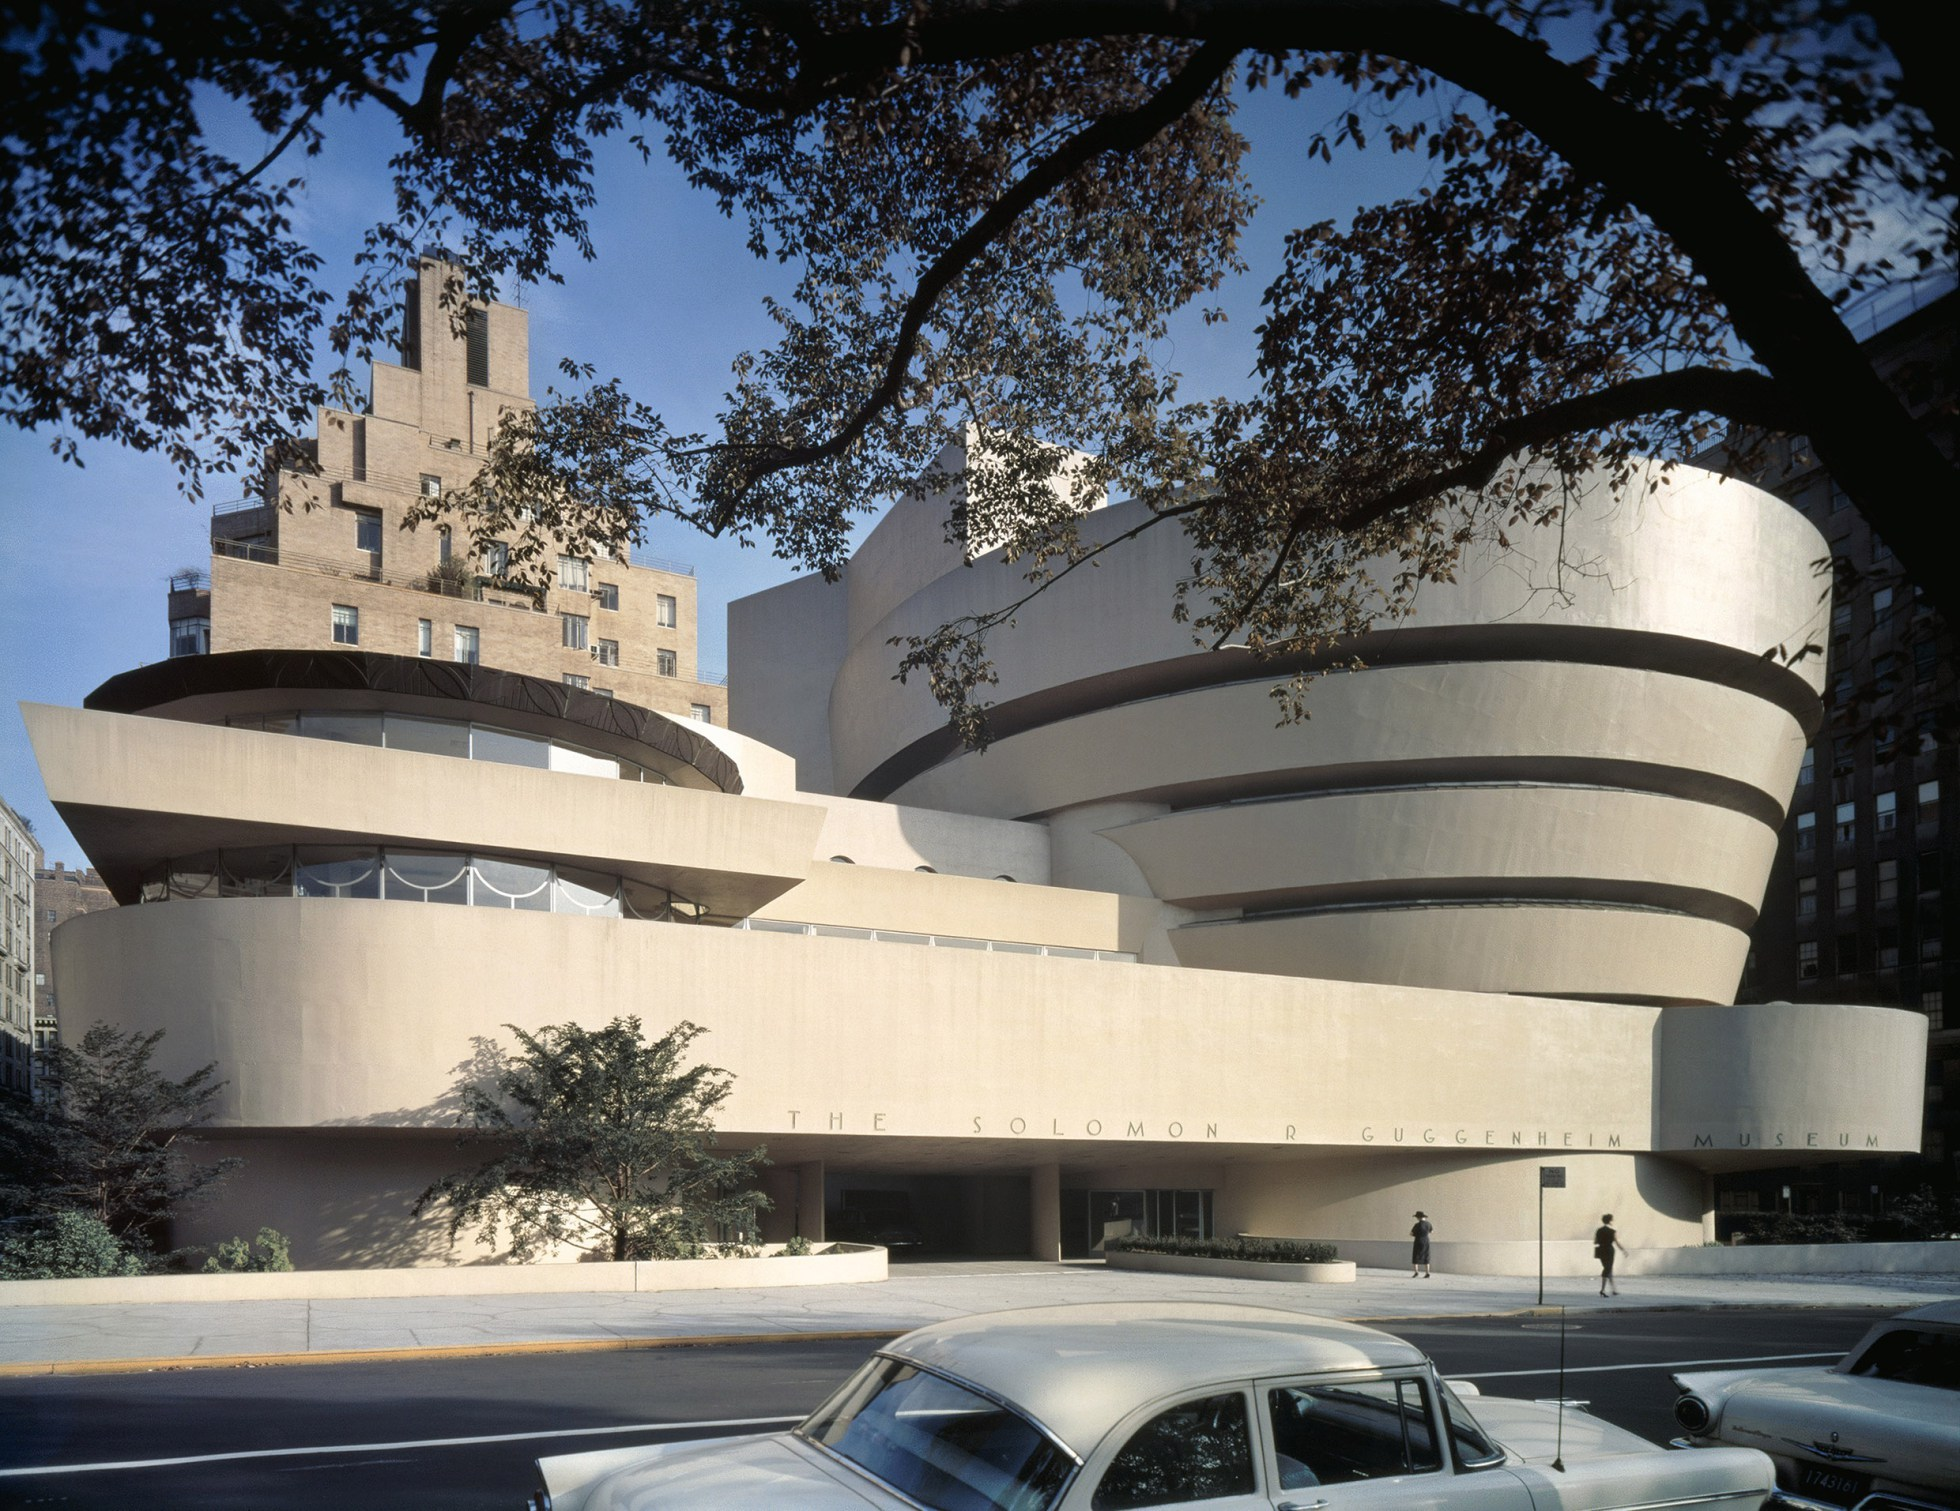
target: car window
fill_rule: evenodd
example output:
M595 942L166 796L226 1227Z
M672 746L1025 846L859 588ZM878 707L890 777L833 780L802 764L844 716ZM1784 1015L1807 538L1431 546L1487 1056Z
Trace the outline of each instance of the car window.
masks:
M1960 1335L1908 1328L1896 1328L1880 1334L1847 1372L1855 1376L1883 1379L1960 1391Z
M1028 1420L990 1398L899 1360L875 1358L796 1430L799 1435L834 1452L920 1504L936 1511L1046 1511L1057 1500L1073 1469L1073 1461Z
M1111 1511L1201 1501L1223 1496L1252 1494L1255 1488L1247 1409L1243 1392L1232 1392L1186 1402L1161 1413L1135 1432L1108 1465L1092 1499L1093 1511Z
M1439 1470L1442 1466L1424 1384L1420 1379L1377 1379L1277 1387L1269 1391L1268 1399L1282 1490Z
M1490 1467L1503 1463L1505 1453L1475 1420L1464 1403L1447 1381L1442 1381L1440 1392L1446 1426L1456 1464L1463 1469Z

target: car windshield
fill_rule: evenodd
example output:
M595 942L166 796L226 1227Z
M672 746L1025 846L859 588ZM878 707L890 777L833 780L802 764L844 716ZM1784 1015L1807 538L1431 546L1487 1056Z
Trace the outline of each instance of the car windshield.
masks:
M1897 1327L1880 1334L1849 1369L1848 1374L1960 1391L1960 1334Z
M835 1453L932 1511L1047 1511L1059 1497L1074 1466L1073 1460L1029 1421L1003 1405L951 1381L896 1359L875 1358L796 1430L800 1436Z

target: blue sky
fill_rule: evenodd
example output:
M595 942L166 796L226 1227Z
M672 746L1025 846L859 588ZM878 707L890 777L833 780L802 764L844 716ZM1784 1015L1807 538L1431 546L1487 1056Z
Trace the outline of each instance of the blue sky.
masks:
M83 447L83 469L54 460L46 436L0 428L0 796L33 821L50 862L85 860L45 797L16 703L78 704L103 679L166 654L165 580L175 569L208 563L208 507L188 500L167 462L106 445ZM618 140L602 145L593 231L598 260L561 262L565 284L505 293L531 311L532 385L541 395L562 355L593 363L684 429L709 427L735 354L769 340L762 297L787 294L795 270L756 263L743 245L744 234L662 159L647 167ZM1237 392L1245 383L1260 292L1275 266L1284 231L1317 219L1345 217L1362 201L1408 191L1421 167L1380 150L1336 156L1332 166L1306 160L1303 147L1333 102L1293 103L1261 91L1241 114L1253 145L1251 176L1264 200L1247 247L1254 271L1226 291L1227 325L1183 321L1162 359L1186 373L1188 393ZM345 287L365 219L388 197L385 163L394 141L382 117L370 112L337 121L327 151L307 165L308 184L295 224L329 260L328 288ZM747 550L667 523L654 529L645 553L695 564L701 585L701 665L725 667L725 604L794 575L763 546ZM249 159L256 143L245 139L235 149Z

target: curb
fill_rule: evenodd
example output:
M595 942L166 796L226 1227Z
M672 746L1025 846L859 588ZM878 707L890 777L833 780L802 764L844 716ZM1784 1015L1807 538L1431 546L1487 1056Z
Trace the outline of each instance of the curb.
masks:
M95 1375L162 1371L465 1358L502 1355L616 1352L713 1346L852 1341L887 1341L913 1329L888 1329L552 1340L427 1347L315 1351L259 1354L167 1356L148 1358L0 1363L0 1378Z

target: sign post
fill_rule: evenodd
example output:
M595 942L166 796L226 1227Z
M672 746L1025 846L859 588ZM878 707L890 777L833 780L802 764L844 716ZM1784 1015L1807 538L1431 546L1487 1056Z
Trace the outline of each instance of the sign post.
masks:
M1544 1272L1544 1191L1549 1188L1563 1189L1566 1185L1566 1166L1540 1166L1538 1214L1538 1290L1537 1303L1543 1306Z

